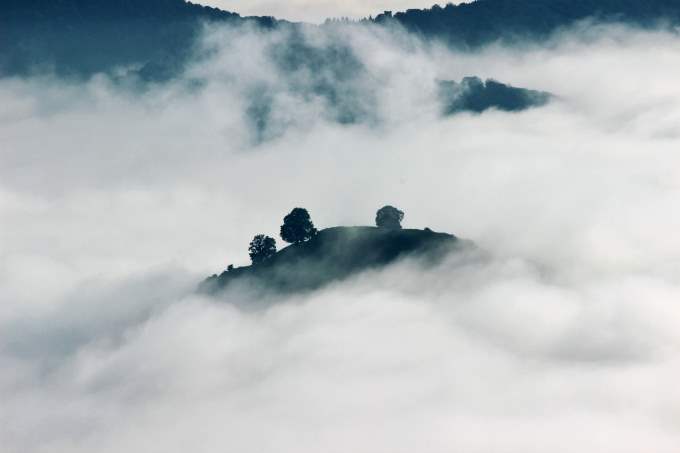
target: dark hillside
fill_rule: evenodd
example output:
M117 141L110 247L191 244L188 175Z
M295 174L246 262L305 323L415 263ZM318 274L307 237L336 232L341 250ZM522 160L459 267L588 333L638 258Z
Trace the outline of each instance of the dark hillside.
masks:
M175 74L186 61L190 54L203 22L225 22L238 23L249 20L262 26L271 27L277 22L271 18L242 18L237 14L178 0L3 0L0 9L0 75L20 75L37 71L54 71L59 75L86 76L99 72L105 72L119 66L136 64L143 68L140 74L148 79L163 79Z
M449 4L445 7L435 6L430 9L412 9L394 14L387 12L376 17L373 21L377 23L387 23L394 21L409 30L427 38L440 40L456 47L473 48L496 41L514 42L524 40L540 40L548 37L557 30L587 19L597 22L610 22L623 23L643 27L657 27L661 21L676 25L680 23L680 2L676 0L477 0L477 1L455 5Z
M462 112L469 112L480 113L493 108L504 111L515 112L535 107L539 107L548 103L552 97L551 93L510 86L491 79L484 81L477 77L464 77L460 83L452 81L439 81L438 87L444 115L451 115Z
M24 75L36 72L55 72L59 75L86 77L98 72L108 72L118 67L132 65L140 67L139 75L148 80L163 80L178 75L191 57L202 23L213 22L239 24L248 21L265 28L291 25L271 17L243 18L237 14L178 0L1 0L0 5L0 76ZM369 21L380 24L396 22L408 30L429 39L439 40L456 47L471 48L497 41L516 42L523 40L539 41L548 37L557 30L587 19L597 22L616 22L651 28L665 22L672 25L680 25L680 1L673 0L478 0L470 3L382 14ZM305 52L297 59L284 55L287 63L295 65L308 56ZM349 59L341 51L334 54L340 67ZM341 120L351 121L356 113L340 111ZM328 90L321 80L318 91ZM291 47L290 51L296 54L298 49Z
M263 263L246 267L236 268L208 278L201 286L202 292L215 293L235 283L250 285L255 288L280 292L288 292L314 289L335 281L341 280L362 271L383 267L401 258L415 257L425 264L437 262L449 252L463 248L469 242L460 240L453 235L425 230L403 229L394 230L374 227L336 227L323 230L307 242L292 245L280 251Z

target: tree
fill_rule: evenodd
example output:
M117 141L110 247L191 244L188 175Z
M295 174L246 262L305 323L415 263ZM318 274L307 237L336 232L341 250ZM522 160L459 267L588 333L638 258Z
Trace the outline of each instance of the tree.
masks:
M254 237L249 246L249 254L253 264L258 264L264 262L276 253L276 239L260 234Z
M392 206L388 205L378 210L376 214L376 224L379 228L396 229L401 229L401 222L404 217L404 212Z
M307 241L317 234L317 230L314 226L307 210L303 208L294 208L289 214L284 217L284 222L280 229L281 238L286 242L295 244Z

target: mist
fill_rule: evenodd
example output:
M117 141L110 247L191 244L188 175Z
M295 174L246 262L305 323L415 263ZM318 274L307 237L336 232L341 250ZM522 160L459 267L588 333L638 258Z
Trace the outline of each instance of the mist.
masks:
M303 40L312 47L349 46L361 69L350 76L336 70L321 74L364 114L355 122L338 121L337 109L313 89L320 74L307 71L284 72L270 51L289 42L285 33L266 33L253 29L208 28L197 62L177 81L138 88L101 75L83 83L47 77L0 79L0 443L7 452L181 451L376 452L675 452L680 444L680 393L677 389L680 310L680 214L676 207L680 192L680 56L678 35L613 27L569 29L542 46L488 47L474 53L456 53L393 30L347 26L307 30ZM487 257L456 255L428 271L407 260L306 295L292 296L264 306L235 290L214 298L193 294L198 282L230 264L247 264L247 242L258 232L276 237L283 215L296 205L308 208L317 227L372 224L376 209L390 203L406 212L404 226L449 232L474 241ZM555 94L545 107L513 113L495 111L442 118L436 96L436 80L459 80L469 74ZM263 131L254 126L248 114L254 92L267 92L272 110Z

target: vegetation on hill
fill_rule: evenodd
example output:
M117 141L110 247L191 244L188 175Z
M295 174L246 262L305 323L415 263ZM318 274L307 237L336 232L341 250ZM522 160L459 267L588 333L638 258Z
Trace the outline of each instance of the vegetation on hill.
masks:
M388 11L370 20L376 23L396 23L408 30L427 38L439 40L456 47L474 48L496 41L515 42L525 40L542 40L559 30L573 25L580 21L589 20L600 22L623 23L643 27L657 27L664 21L672 25L680 24L680 3L676 0L477 0L457 5L449 4L444 7L436 5L429 9L410 9L404 12L393 13Z
M221 274L211 276L200 285L200 292L215 293L235 285L259 291L283 293L316 289L333 282L342 280L363 271L382 268L400 259L408 257L416 259L423 264L434 264L452 251L459 250L470 244L450 234L434 232L427 228L423 230L402 229L400 223L404 213L391 206L387 206L379 211L401 213L396 223L391 221L385 225L372 227L335 227L321 230L277 252L269 248L265 255L253 257L253 265L236 268L232 266ZM258 245L262 244L266 237L259 234L254 240ZM379 225L385 217L379 214L376 219Z
M442 103L444 115L451 115L462 112L472 112L479 113L492 108L505 111L519 111L534 107L539 107L548 103L552 96L550 93L511 86L490 79L483 81L477 77L466 77L459 83L452 81L439 81L439 97Z
M246 89L246 115L253 142L258 143L275 138L285 132L285 126L277 123L278 96L283 86L288 94L303 100L322 101L327 120L343 124L379 122L378 103L371 74L349 44L343 41L341 32L335 38L333 25L326 27L330 40L310 40L303 26L267 17L244 18L234 13L177 0L6 0L0 10L0 76L53 72L62 77L87 77L100 72L112 74L117 78L157 82L170 79L180 74L191 60L200 57L195 51L203 23L252 24L264 30L275 28L285 32L268 44L267 52L276 68L279 82L272 84L266 80L253 80L252 86ZM443 114L448 115L466 111L480 112L488 108L516 111L545 103L548 98L540 93L491 81L484 83L475 78L467 78L460 82L439 82L439 92Z
M310 47L303 39L302 26L268 17L242 17L235 13L177 0L4 0L0 9L0 75L21 75L39 71L53 71L60 75L73 76L87 76L124 66L139 65L138 73L143 79L162 80L178 75L192 57L203 23L255 24L263 29L284 28L291 32L289 38L272 51L281 68L294 74L301 71L315 76L314 86L335 105L341 106L337 109L338 122L352 122L365 114L354 97L338 96L344 92L342 81L361 70L361 65L342 42L319 48ZM617 22L650 27L664 21L672 26L680 23L680 2L673 0L479 0L458 5L436 6L429 9L411 9L393 14L389 12L360 22L379 24L398 24L407 30L429 39L439 40L456 47L473 48L497 41L543 40L556 31L587 19L603 22ZM327 71L333 72L335 85L318 75ZM324 27L332 29L336 22L330 21Z
M0 10L0 75L26 74L36 71L53 71L60 75L75 77L108 71L119 66L136 64L140 66L139 75L148 79L166 79L178 73L190 57L203 22L241 23L247 20L264 27L273 27L279 22L269 17L243 18L237 14L178 0L3 0Z
M257 290L281 293L316 289L333 282L342 280L363 271L384 267L402 258L416 258L423 264L435 263L448 253L462 248L467 243L450 234L434 232L430 230L400 229L388 229L365 226L363 227L335 227L322 230L307 242L290 245L267 259L249 266L234 268L208 278L200 286L200 292L215 293L235 285L240 285Z

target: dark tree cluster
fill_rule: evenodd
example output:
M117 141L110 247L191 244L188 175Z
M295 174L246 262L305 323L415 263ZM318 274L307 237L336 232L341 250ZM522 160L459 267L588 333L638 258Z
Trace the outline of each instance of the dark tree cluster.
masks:
M465 2L455 5L450 3L443 7L436 5L429 9L410 9L406 11L394 13L387 11L372 20L377 23L396 23L403 27L424 37L443 41L449 45L471 49L498 41L515 42L528 39L546 39L556 31L570 26L587 19L603 22L622 23L646 27L657 27L664 22L671 25L677 25L680 21L680 3L676 0L548 0L544 1L530 0L478 0Z
M280 235L283 240L291 244L295 244L307 241L317 234L317 230L314 226L307 210L303 208L294 208L289 214L284 217L284 222L280 229Z
M179 74L190 59L199 40L205 23L234 24L253 24L266 29L275 27L279 22L267 17L242 18L237 14L181 0L0 0L0 75L26 75L49 67L58 75L88 77L96 73L114 71L121 66L141 66L136 72L141 78L154 81L166 80Z
M249 246L249 255L253 264L258 264L268 259L276 253L276 240L263 234L259 234L254 237Z
M289 214L284 217L283 225L280 228L280 235L283 240L289 243L294 244L305 242L309 240L316 235L318 231L315 227L307 210L303 208L294 208ZM269 236L259 234L254 237L249 246L249 255L253 264L259 264L265 262L275 254L277 250L275 239Z
M442 103L444 115L452 115L463 111L479 113L491 108L495 108L504 111L519 111L534 107L539 107L548 103L551 98L550 93L526 89L504 84L491 79L484 81L477 77L464 77L460 83L452 81L438 81L438 96Z
M315 227L312 221L309 213L306 209L297 207L284 217L283 222L280 228L280 235L283 240L291 244L300 244L308 241L317 235L318 231ZM249 255L254 266L265 262L275 255L277 251L275 238L261 234L257 234L249 244ZM401 222L404 217L404 212L392 206L387 205L377 211L375 222L377 227L382 229L395 230L401 229ZM234 268L230 266L230 270Z
M376 224L379 228L394 229L401 229L401 222L404 216L404 212L392 206L387 205L377 211L375 220Z
M268 17L241 17L237 14L181 0L1 0L0 5L0 74L9 75L29 74L45 66L53 68L58 74L87 76L129 65L142 65L138 76L153 80L165 80L180 73L186 63L191 60L204 23L249 24L257 26L263 30L288 29L301 36L305 27ZM665 24L671 28L680 24L680 1L671 0L477 0L454 5L435 6L430 9L413 9L393 14L389 11L360 22L395 23L423 37L439 40L456 47L473 48L498 41L515 42L528 39L545 39L556 31L587 19L623 23L652 28ZM343 43L328 50L332 58L324 60L322 70L312 68L319 61L293 46L285 44L304 66L310 66L305 71L327 100L338 104L337 115L340 122L353 122L363 109L355 110L363 104L366 91L361 91L345 100L349 83L337 86L338 76L357 74L352 66L347 66L354 58L343 58ZM328 20L327 29L348 20ZM287 58L278 48L271 53Z

